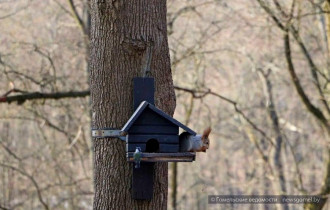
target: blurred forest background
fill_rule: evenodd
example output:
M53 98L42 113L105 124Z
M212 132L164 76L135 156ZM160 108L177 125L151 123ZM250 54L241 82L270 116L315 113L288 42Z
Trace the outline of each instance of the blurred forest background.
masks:
M168 0L168 32L173 76L177 100L175 118L201 133L208 125L212 127L210 148L207 153L199 153L194 163L170 163L168 209L302 209L303 205L277 206L273 205L211 206L207 204L207 195L231 194L240 195L261 194L283 194L294 195L329 194L330 182L329 176L330 170L329 162L330 74L330 1L320 0L179 0ZM92 209L93 189L93 171L91 151L88 70L88 54L89 8L88 0L0 0L0 103L0 194L0 209ZM51 100L46 98L66 97L60 100ZM44 96L38 93L52 93ZM330 208L328 203L323 209Z

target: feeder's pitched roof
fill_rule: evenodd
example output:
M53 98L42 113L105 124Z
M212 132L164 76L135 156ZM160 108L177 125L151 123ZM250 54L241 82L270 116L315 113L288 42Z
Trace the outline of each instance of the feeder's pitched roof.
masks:
M195 132L189 128L173 118L162 111L151 104L145 101L143 101L135 111L131 117L124 126L121 130L122 131L127 132L134 123L144 111L147 107L148 108L159 115L177 126L181 127L184 130L192 135L196 135L196 132Z

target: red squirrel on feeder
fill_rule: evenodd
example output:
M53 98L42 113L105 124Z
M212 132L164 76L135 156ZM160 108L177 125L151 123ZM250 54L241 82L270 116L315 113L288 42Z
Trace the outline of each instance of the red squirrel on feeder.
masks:
M209 147L209 139L208 137L211 131L211 130L210 126L209 128L205 129L202 135L196 135L194 136L188 133L189 132L184 132L179 136L180 148L180 152L206 152L206 151Z

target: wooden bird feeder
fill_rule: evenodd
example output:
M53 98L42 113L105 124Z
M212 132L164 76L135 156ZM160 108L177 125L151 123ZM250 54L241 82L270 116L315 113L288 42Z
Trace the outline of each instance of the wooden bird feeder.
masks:
M193 136L197 133L154 106L154 78L134 78L134 113L124 126L121 131L126 133L126 156L128 162L134 162L133 155L137 147L141 148L142 155L140 168L133 167L132 194L133 199L141 199L143 200L152 198L153 190L154 162L190 162L194 161L196 156L194 152L179 152L179 128L181 128Z
M143 101L123 128L122 131L127 132L126 141L127 160L133 163L133 154L136 148L140 147L143 154L141 162L192 162L195 158L195 153L186 152L182 153L179 153L179 127L192 135L196 135L196 133L176 120L146 101Z

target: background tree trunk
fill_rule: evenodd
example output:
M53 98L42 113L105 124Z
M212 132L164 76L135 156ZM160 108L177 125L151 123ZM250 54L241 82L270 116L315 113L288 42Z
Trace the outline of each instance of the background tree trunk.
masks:
M155 105L172 116L175 108L175 97L171 72L169 52L167 39L166 18L166 1L160 0L117 0L111 1L91 0L91 46L90 69L90 79L92 106L92 128L99 128L110 127L118 130L123 126L133 112L133 102L132 97L133 77L141 76L149 55L152 55L150 66L151 74L155 79ZM154 193L152 201L136 201L131 199L131 188L132 165L126 162L125 143L117 139L93 139L94 186L95 190L94 201L94 209L167 209L167 175L168 170L167 163L157 163L155 167L154 188Z
M330 58L330 12L329 14L330 10L330 0L328 0L324 2L323 9L325 18L326 28L326 38L328 46L327 47L328 53Z
M287 195L286 179L284 166L283 163L283 154L282 150L283 138L280 127L279 119L277 111L275 105L272 89L272 84L269 78L270 77L271 69L267 70L267 74L263 69L259 69L258 73L263 85L264 93L266 100L266 106L268 115L272 125L273 130L275 137L275 149L272 154L273 158L271 162L274 167L274 171L275 179L273 182L274 187L274 191L279 195ZM286 202L282 204L278 204L278 209L288 210L290 208Z

